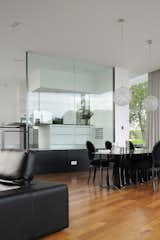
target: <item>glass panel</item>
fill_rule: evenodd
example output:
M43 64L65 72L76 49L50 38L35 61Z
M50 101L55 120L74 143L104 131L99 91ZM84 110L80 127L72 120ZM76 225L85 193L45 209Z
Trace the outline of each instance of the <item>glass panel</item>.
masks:
M35 145L33 141L34 137L30 137L32 140L30 147L36 146L40 148L58 149L71 148L85 148L85 144L87 140L91 141L99 148L104 148L104 142L107 140L113 141L113 69L108 67L61 58L57 58L52 56L46 56L38 54L30 53L28 55L28 79L29 83L28 104L28 118L33 127L38 133L38 141ZM36 132L33 130L32 135Z

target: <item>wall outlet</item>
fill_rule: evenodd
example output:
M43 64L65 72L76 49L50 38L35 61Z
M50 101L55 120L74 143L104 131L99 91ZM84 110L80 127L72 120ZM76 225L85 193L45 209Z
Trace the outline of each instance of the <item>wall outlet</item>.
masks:
M79 163L75 160L72 160L71 163L71 165L75 166L76 165Z

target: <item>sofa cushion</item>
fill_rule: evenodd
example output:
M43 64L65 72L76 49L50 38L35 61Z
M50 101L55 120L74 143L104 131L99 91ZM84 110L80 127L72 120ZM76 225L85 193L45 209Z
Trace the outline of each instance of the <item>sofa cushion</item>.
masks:
M57 188L60 188L67 187L66 184L62 183L49 182L47 181L34 180L30 185L17 186L17 185L6 183L0 183L0 199L7 197L19 195L27 193L30 194L49 189L55 189L55 192Z
M26 161L27 157L25 152L23 151L19 151L11 150L7 151L5 150L1 150L0 153L0 179L11 180L18 180L22 178L23 178L24 166L26 163Z
M12 190L16 190L22 187L20 186L11 184L7 184L4 182L2 183L0 183L0 192L2 195L3 196L2 192L10 191L9 192Z

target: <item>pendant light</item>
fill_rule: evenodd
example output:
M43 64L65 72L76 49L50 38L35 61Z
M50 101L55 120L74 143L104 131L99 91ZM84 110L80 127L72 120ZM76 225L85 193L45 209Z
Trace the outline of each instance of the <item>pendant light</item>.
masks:
M153 96L149 95L151 96L147 96L144 101L144 106L145 110L149 112L156 111L158 107L158 101L157 97Z
M158 106L158 98L155 96L150 95L148 96L144 99L144 107L147 112L153 112L157 110ZM147 40L149 55L148 53L149 58L149 62L151 58L151 50L152 40Z
M129 89L127 87L123 86L119 88L117 88L114 92L113 99L116 105L123 106L128 105L131 99L131 93ZM121 48L123 49L124 32L124 27L125 19L120 18L117 22L120 24L121 36ZM121 56L122 58L122 53Z

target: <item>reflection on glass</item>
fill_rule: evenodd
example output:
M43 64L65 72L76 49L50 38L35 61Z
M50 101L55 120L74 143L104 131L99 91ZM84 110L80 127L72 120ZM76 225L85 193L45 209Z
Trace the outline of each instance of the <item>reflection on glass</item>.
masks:
M34 125L38 125L39 139L39 147L52 148L85 148L85 142L88 140L92 141L97 147L104 148L104 142L107 140L113 141L113 90L113 69L103 66L64 59L30 53L28 60L29 89L28 100L28 114L30 122ZM43 126L48 124L48 126Z
M77 117L77 124L84 125L90 125L90 118L91 118L93 114L90 109L90 96L86 94L81 94L78 108L77 109L76 115Z

